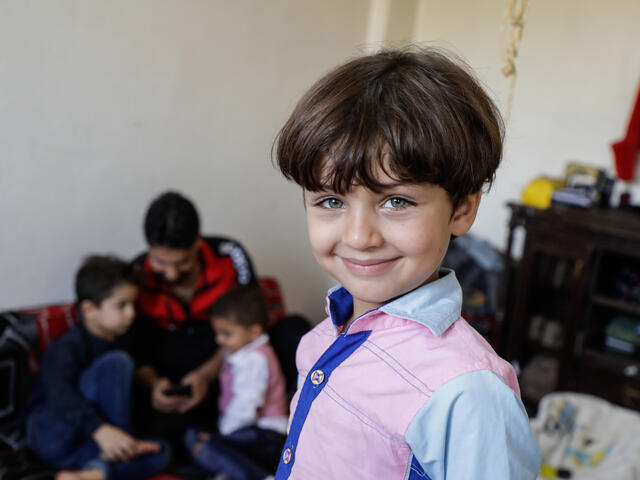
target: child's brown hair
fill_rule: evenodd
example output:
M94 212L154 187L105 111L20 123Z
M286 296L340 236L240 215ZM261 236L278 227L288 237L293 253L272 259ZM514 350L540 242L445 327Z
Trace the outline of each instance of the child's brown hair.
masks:
M257 324L264 328L268 321L268 315L266 305L261 291L259 285L251 284L253 285L240 286L236 287L220 296L211 308L210 313L210 317L220 317L231 318L235 322L245 327Z
M279 134L276 143L277 162L283 174L307 190L316 191L329 188L339 193L347 192L354 184L364 185L375 192L382 187L376 180L376 171L379 166L392 178L405 183L430 183L441 186L448 192L454 209L470 194L480 191L485 184L491 184L502 155L503 123L497 108L464 64L434 49L414 49L388 50L354 59L336 68L323 77L303 96Z
M76 303L79 304L86 300L91 301L95 306L100 307L102 302L113 294L114 289L121 285L131 285L138 286L139 282L139 275L129 263L115 256L109 255L91 255L84 260L75 277Z

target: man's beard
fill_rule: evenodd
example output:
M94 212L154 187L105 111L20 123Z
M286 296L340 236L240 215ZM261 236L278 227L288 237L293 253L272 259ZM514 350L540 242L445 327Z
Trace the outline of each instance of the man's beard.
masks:
M173 287L180 286L186 283L191 273L187 271L188 272L182 272L176 279L172 280L167 279L162 273L154 273L154 278L155 276L156 281L169 287Z

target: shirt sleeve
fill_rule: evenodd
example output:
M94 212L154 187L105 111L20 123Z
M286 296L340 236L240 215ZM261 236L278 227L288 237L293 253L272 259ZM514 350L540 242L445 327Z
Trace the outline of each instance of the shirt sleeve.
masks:
M232 398L223 415L219 419L218 426L221 434L227 435L240 428L254 424L257 419L257 411L264 403L269 377L268 365L266 357L259 353L260 352L247 352L243 359L231 365L233 374L231 387L232 391Z
M78 383L81 373L81 346L75 338L63 337L59 341L52 343L45 352L40 372L46 400L54 415L63 420L73 428L82 432L86 438L90 437L95 430L104 423L104 419L99 415L92 403L78 391Z
M535 480L541 461L541 454L529 424L528 418L520 399L501 377L488 370L481 370L459 376L440 387L416 416L407 430L405 438L412 450L413 458L432 480L449 480L489 478L493 480Z
M236 279L239 285L247 285L257 281L251 260L247 252L241 244L234 240L226 239L220 242L218 253L229 256L236 272Z

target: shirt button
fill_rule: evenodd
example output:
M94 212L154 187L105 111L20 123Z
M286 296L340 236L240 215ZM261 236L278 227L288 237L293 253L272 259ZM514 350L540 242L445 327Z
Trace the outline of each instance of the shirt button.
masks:
M311 381L314 385L319 385L324 382L325 376L323 371L318 369L318 370L313 371L310 377Z
M291 462L293 455L293 450L290 448L286 448L283 453L283 456L282 456L284 464L288 464Z

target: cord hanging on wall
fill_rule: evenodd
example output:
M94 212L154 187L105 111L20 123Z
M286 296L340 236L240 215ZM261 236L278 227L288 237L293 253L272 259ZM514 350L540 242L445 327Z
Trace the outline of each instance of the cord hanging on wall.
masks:
M505 64L502 69L502 73L507 77L511 77L505 113L505 122L509 122L514 95L517 72L515 61L518 54L518 48L521 41L524 27L524 16L527 6L528 0L507 0L507 5L503 19L501 40L502 44L503 57Z

